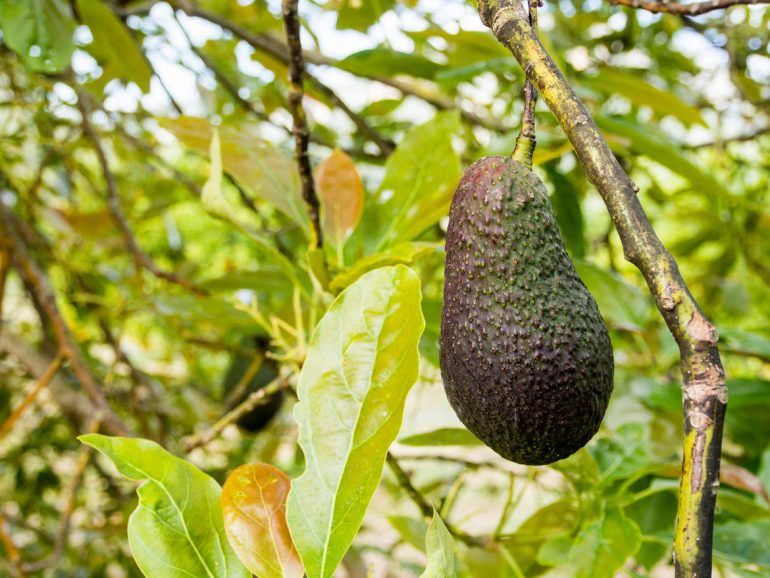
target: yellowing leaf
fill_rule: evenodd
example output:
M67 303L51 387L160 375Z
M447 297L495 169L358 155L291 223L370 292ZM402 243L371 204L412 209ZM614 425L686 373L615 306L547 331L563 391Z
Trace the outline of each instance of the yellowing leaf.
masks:
M277 468L268 464L257 463L240 466L231 473L224 485L222 496L222 507L225 530L230 543L241 561L251 572L260 578L301 578L304 572L301 562L292 542L286 522L286 501L291 485L289 478Z
M359 174L353 161L347 154L340 150L335 150L329 157L319 164L315 171L314 178L321 205L323 218L322 227L325 238L336 247L340 248L356 226L360 220L363 209L364 199L364 188Z
M312 337L298 386L299 403L294 407L294 416L299 426L299 442L306 460L306 471L293 482L287 505L287 518L292 537L302 559L309 578L329 578L347 551L361 524L368 505L380 479L387 451L400 429L406 395L418 377L418 342L424 326L420 305L421 295L419 277L404 265L377 269L364 275L337 297L318 325Z
M218 128L221 150L222 163L224 170L233 176L245 189L269 202L308 232L307 210L301 195L301 188L297 171L294 162L271 144L255 135L245 126L237 127L223 126ZM171 132L185 144L202 154L207 155L215 128L205 119L192 117L158 119L160 126Z

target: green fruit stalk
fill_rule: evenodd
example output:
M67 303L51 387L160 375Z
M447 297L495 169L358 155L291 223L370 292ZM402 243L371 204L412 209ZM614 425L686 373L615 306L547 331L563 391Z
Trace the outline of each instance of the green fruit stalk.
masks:
M510 157L486 157L473 164L461 179L452 202L446 242L445 286L440 339L440 357L442 374L449 401L464 425L502 457L521 464L546 464L568 457L587 443L597 431L604 416L613 386L613 353L607 329L594 300L578 276L564 246L545 187L531 169Z

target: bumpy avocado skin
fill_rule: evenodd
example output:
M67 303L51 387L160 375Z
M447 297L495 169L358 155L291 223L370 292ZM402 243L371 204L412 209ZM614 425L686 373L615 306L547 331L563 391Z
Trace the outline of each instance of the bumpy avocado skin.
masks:
M595 302L577 274L563 244L545 186L532 171L509 157L486 157L469 167L459 184L452 202L446 241L445 285L440 338L440 359L443 378L449 401L463 423L493 450L513 462L535 465L551 463L569 456L586 444L597 433L613 388L613 354L607 329Z

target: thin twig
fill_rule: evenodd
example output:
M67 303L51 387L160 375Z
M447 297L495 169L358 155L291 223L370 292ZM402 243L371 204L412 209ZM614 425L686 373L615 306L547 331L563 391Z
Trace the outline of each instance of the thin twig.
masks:
M58 355L44 373L40 377L33 388L0 427L0 440L10 431L26 410L34 401L42 390L49 384L61 366L63 359L61 355Z
M228 426L235 423L242 417L256 408L269 402L274 395L289 387L289 381L283 377L277 377L266 386L252 393L242 402L223 416L210 427L183 440L183 446L186 452L206 445L212 441Z
M24 576L24 571L21 562L21 555L12 538L5 529L5 519L1 512L0 515L0 543L2 543L5 549L8 560L10 564L10 570L13 572L14 576Z
M622 168L586 108L543 47L529 24L527 13L517 0L481 0L478 5L482 20L511 51L524 68L567 135L583 166L589 181L595 185L604 200L622 243L625 257L641 271L659 310L680 349L680 366L683 376L684 424L684 456L674 546L676 575L680 578L706 578L711 572L713 523L719 473L722 432L727 401L725 376L717 346L717 333L692 296L680 274L676 263L654 231L637 196L638 188Z
M434 507L422 493L413 485L409 476L401 466L397 458L389 451L386 455L386 461L391 470L396 478L399 485L406 493L418 508L422 516L427 520L432 519ZM447 528L453 536L468 545L476 546L483 545L484 540L468 534L452 526L447 523Z
M87 466L91 457L91 448L84 445L80 452L75 472L70 484L66 502L62 512L53 550L49 556L35 562L22 564L22 570L27 573L36 573L57 566L66 550L72 515L77 503L77 495ZM98 421L95 419L88 431L93 432L97 431L99 427Z
M374 70L369 71L356 71L355 76L372 80L393 88L405 95L417 98L441 110L457 109L462 117L469 123L501 133L509 132L510 128L493 120L480 117L476 114L463 108L450 98L433 92L405 80L380 75ZM280 62L287 63L287 48L280 39L268 34L257 34L217 13L210 11L185 1L178 6L187 15L204 19L223 28L258 51L269 55ZM311 64L329 66L344 70L339 62L316 51L306 51L303 54L305 61ZM122 10L119 14L147 14L154 1L146 4ZM314 83L321 82L314 78Z
M57 305L55 294L45 273L28 251L18 232L16 218L4 204L0 202L0 221L6 237L11 242L13 262L28 292L38 304L42 323L51 327L60 354L69 361L70 368L102 420L102 425L106 432L115 435L128 435L130 430L116 414L110 409L103 391L92 374L81 351Z
M538 96L537 90L532 82L528 77L529 70L527 70L527 77L525 81L524 90L525 99L520 132L516 140L515 146L512 157L527 167L531 168L536 144L535 112ZM537 12L540 0L528 0L528 12L529 22L535 35L538 33L538 27Z
M315 235L314 244L319 247L323 245L323 235L320 220L320 205L315 189L314 181L308 153L309 139L309 130L303 104L305 67L300 36L300 26L298 14L298 0L282 0L282 8L288 48L288 60L289 80L288 103L293 119L293 132L296 143L296 154L303 196L308 208L310 218Z
M765 4L769 0L710 0L686 4L674 2L661 2L650 0L609 0L610 4L624 6L637 9L642 9L654 13L665 13L688 16L697 16L717 10L722 10L737 5L746 5Z
M125 214L122 209L115 176L111 169L100 137L91 123L89 116L90 107L87 103L88 97L82 90L76 89L78 96L78 107L81 113L83 134L90 140L95 152L105 180L107 192L107 209L120 232L126 246L134 261L137 268L146 270L156 277L178 285L198 295L206 295L206 291L187 279L172 272L165 271L159 268L152 259L139 245L131 229Z

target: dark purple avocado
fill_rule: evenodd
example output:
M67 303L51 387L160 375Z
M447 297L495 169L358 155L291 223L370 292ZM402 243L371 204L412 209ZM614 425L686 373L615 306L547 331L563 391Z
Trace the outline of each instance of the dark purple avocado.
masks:
M594 299L580 279L565 249L544 184L530 169L509 157L486 157L470 166L459 183L452 202L446 241L445 285L440 338L440 361L446 393L455 412L468 429L500 455L519 464L547 464L566 458L584 446L599 429L613 389L613 354L608 332Z

